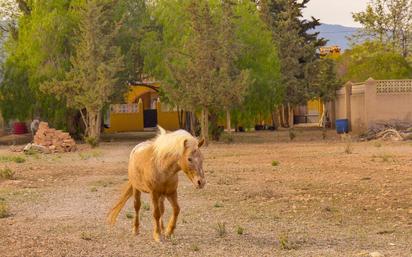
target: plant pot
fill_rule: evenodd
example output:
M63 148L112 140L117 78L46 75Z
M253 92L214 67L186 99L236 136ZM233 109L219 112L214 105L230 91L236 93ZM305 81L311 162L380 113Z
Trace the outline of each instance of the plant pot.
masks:
M27 127L25 123L23 122L15 122L13 125L13 134L18 134L16 135L23 134L29 133L28 132Z

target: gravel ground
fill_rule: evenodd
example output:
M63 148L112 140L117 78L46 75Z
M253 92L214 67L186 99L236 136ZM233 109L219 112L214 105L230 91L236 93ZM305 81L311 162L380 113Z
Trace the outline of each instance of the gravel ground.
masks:
M9 216L0 219L0 256L358 256L412 256L412 144L407 142L357 142L353 140L341 140L330 130L326 140L322 140L322 133L317 130L297 130L295 140L290 142L287 131L235 134L233 143L214 143L204 150L205 158L204 164L208 183L205 189L196 191L182 173L179 188L179 201L182 209L174 237L159 244L151 239L151 212L147 195L143 196L144 205L141 214L141 233L137 236L132 236L132 223L133 209L131 200L120 215L117 225L111 228L105 224L105 217L110 207L114 204L127 177L127 160L130 151L139 140L123 140L103 143L96 150L81 146L79 152L66 154L26 156L10 152L6 146L0 147L0 161L0 171L9 168L15 172L15 180L0 179L0 204L8 208ZM14 163L11 156L22 156L27 160L23 163ZM167 204L167 218L171 209Z

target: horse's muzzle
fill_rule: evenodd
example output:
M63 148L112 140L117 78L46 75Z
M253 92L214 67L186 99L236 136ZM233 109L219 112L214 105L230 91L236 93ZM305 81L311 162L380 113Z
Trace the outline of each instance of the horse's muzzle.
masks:
M195 178L193 182L195 187L198 189L200 189L204 188L204 187L206 184L206 179L197 177L198 178Z

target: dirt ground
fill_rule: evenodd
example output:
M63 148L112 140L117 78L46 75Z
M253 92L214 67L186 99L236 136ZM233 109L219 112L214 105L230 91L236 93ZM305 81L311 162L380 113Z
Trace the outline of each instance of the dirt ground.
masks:
M141 233L137 236L132 236L132 200L123 210L115 227L111 228L105 224L105 217L109 209L116 201L127 178L127 164L129 152L142 138L138 136L118 139L109 138L96 149L89 149L83 145L77 153L26 156L20 153L11 153L7 146L0 146L0 170L7 168L15 172L15 180L0 179L0 203L8 208L9 216L0 219L0 256L206 256L412 256L412 142L358 142L354 139L342 141L333 131L329 131L327 139L323 141L321 130L297 130L295 140L290 142L287 131L246 133L236 134L233 143L214 143L204 150L206 175L208 183L204 190L196 190L182 173L179 188L179 199L182 210L174 237L160 244L153 242L150 205L146 194L141 215ZM22 156L26 162L16 163L11 156ZM171 209L167 204L167 218Z

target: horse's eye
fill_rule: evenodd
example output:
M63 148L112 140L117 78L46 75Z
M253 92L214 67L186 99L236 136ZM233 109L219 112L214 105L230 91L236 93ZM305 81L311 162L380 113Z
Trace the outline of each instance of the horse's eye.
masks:
M192 158L188 158L188 161L191 162L192 162Z

